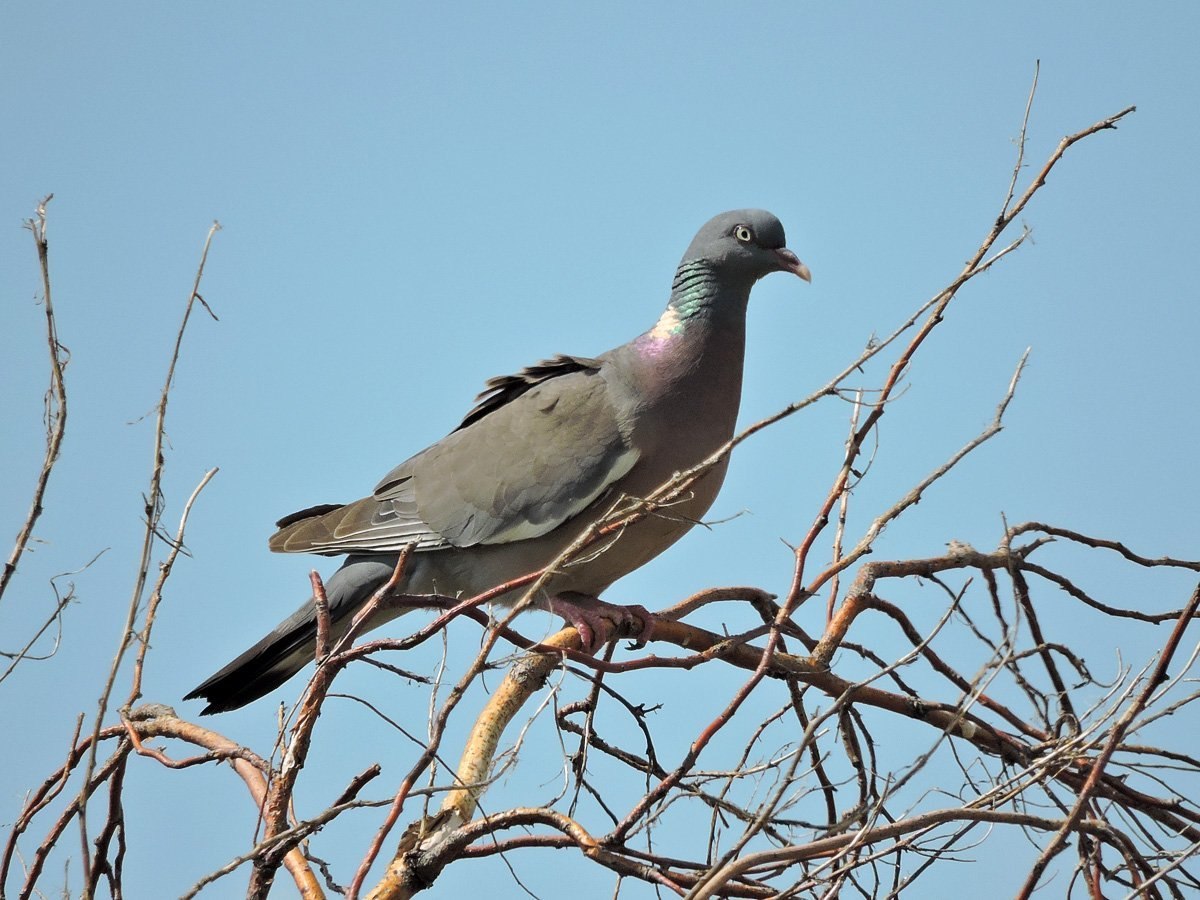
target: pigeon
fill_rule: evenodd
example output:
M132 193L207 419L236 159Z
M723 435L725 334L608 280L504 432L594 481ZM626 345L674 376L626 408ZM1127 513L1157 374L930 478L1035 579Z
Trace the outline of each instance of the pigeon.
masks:
M396 594L471 597L551 564L584 530L624 499L644 498L678 473L706 459L732 438L740 404L748 297L755 282L772 272L788 272L811 282L810 271L787 246L782 222L766 210L744 209L719 214L699 229L676 270L667 307L649 331L597 357L558 355L509 376L492 378L456 430L385 474L370 496L348 504L315 506L281 519L268 547L276 552L347 556L326 584L332 641L344 634L355 614L391 576L403 548L413 547ZM614 582L658 555L698 523L716 498L727 468L727 456L698 479L682 499L616 532L603 549L556 568L544 582L536 602L577 626L584 648L589 650L598 619L631 610L597 599ZM185 699L205 698L204 715L236 709L276 689L314 659L317 625L312 597L276 629L189 693ZM373 629L406 610L382 611L364 625ZM527 589L520 587L497 599L500 604L517 602Z

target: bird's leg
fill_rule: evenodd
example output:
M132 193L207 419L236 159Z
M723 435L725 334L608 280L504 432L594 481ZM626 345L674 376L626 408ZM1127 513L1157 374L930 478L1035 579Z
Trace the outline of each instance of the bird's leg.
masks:
M594 653L602 646L596 643L597 635L604 633L602 622L611 624L614 639L630 637L645 641L652 630L655 618L647 609L639 605L628 606L609 603L585 594L567 591L559 593L543 601L544 608L561 617L578 631L584 653Z

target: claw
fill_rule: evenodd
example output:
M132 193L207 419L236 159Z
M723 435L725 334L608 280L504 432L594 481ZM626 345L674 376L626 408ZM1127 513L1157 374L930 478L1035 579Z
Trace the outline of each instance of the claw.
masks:
M640 605L628 606L608 603L597 598L574 592L564 592L548 599L544 605L551 612L561 617L578 632L583 652L590 654L597 652L604 643L598 642L598 636L611 634L611 639L638 638L644 641L653 627L654 615Z

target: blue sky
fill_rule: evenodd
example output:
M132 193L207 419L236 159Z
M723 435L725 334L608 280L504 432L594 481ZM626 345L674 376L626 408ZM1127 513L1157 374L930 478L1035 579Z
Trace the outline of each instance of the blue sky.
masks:
M194 510L185 559L171 581L147 674L147 698L197 712L178 698L296 606L313 560L266 553L273 520L304 505L362 497L382 473L455 426L484 380L557 352L595 354L640 332L659 314L679 255L703 220L729 207L766 206L786 223L790 245L815 273L811 287L778 275L758 286L750 311L744 423L809 393L946 283L985 235L1005 193L1035 59L1042 75L1029 130L1028 161L1039 166L1061 136L1135 103L1124 125L1074 147L1024 217L1034 241L964 292L909 376L904 396L883 418L879 458L854 499L851 534L986 425L1023 350L1033 350L1004 430L883 536L876 557L935 555L953 538L992 548L1008 520L1038 519L1123 541L1149 555L1197 556L1194 396L1197 376L1194 268L1200 139L1196 11L1184 4L1009 4L609 4L590 10L553 6L358 4L7 4L0 13L0 379L1 524L13 533L24 515L41 454L40 413L46 377L33 243L20 224L50 191L50 249L61 339L71 350L69 431L31 554L0 608L0 635L20 634L49 607L48 579L110 549L81 575L56 658L24 666L0 690L0 714L28 748L0 773L0 822L12 821L24 791L58 763L77 711L89 711L117 639L132 580L151 445L151 411L208 224L221 221L201 291L221 320L196 319L187 337L170 412L166 521L172 523L204 470L221 467ZM705 585L747 583L784 591L792 556L840 462L848 408L830 401L752 439L738 453L713 517L744 516L688 540L615 587L609 599L661 607ZM139 762L129 804L144 842L129 863L131 886L152 856L171 895L240 851L251 822L240 787L225 770L166 773ZM332 708L309 772L309 803L317 810L371 759L399 773L410 750L348 703ZM1190 584L1166 579L1160 595L1080 558L1112 602L1166 609L1182 605ZM284 692L216 723L234 739L265 748ZM527 752L507 800L550 791L558 746ZM561 853L520 872L536 892L567 870L607 895L609 879ZM421 721L421 691L352 671L345 681ZM345 865L375 821L364 813L315 849ZM1100 658L1144 659L1156 636L1097 634ZM667 703L684 703L700 682L670 675L644 689ZM517 895L499 863L464 863L450 878L493 877ZM701 683L726 697L741 680L714 670ZM450 661L468 660L476 632L456 631ZM204 854L180 847L200 833L212 841ZM238 875L212 896L237 895Z

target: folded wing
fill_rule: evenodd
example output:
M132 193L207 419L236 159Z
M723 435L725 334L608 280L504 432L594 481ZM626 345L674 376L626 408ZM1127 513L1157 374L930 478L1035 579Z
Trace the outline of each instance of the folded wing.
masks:
M393 470L380 482L373 495L345 506L321 506L285 518L269 543L272 551L326 554L397 552L410 543L419 551L504 543L540 537L572 518L612 488L637 462L638 452L624 439L601 361L558 356L513 376L491 380L477 405L457 430Z

